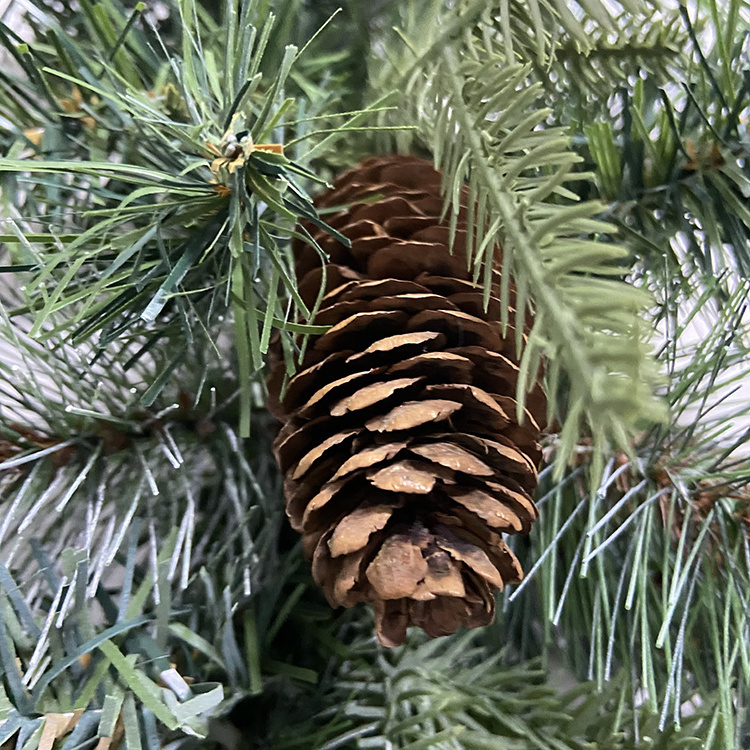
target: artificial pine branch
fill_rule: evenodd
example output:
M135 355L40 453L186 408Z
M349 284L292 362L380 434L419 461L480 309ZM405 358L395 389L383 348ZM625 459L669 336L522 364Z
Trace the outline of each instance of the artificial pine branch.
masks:
M468 32L433 60L434 37L420 33L422 18L403 31L413 50L405 84L411 98L405 116L418 118L422 137L445 175L443 190L454 221L464 201L469 210L466 258L478 281L482 260L498 246L503 248L502 324L515 323L517 350L521 359L517 410L520 418L526 389L534 383L542 360L546 360L550 413L561 421L558 472L568 460L581 433L592 434L598 455L609 440L627 449L629 437L641 420L659 418L660 406L652 395L657 376L648 351L640 315L649 301L642 291L613 278L626 272L620 262L628 251L608 239L614 227L595 219L604 206L594 203L576 203L576 196L567 186L584 178L572 168L580 161L563 131L540 126L551 113L539 105L542 85L532 83L530 67L508 65L507 37L499 37L493 26L476 19L459 4L449 11L434 10L434 28L473 21ZM521 338L519 322L528 310L533 312L535 322L527 340ZM388 64L375 85L397 76L398 60ZM509 320L509 278L516 286L515 320ZM462 197L461 184L469 184L468 198ZM558 414L558 397L564 402Z
M478 636L465 634L427 643L419 642L381 655L371 641L360 639L352 643L350 656L339 668L328 687L330 710L306 727L309 736L316 729L316 749L387 747L402 749L437 748L448 750L481 750L493 748L556 748L560 750L591 750L595 748L720 747L720 742L703 744L708 734L708 714L695 714L682 729L673 729L657 738L651 737L658 717L644 718L642 729L647 738L643 743L634 737L631 728L612 724L610 711L622 698L625 682L619 674L602 694L589 682L561 695L544 685L544 672L535 661L520 665L504 662L503 652L491 652ZM276 750L306 747L304 740L286 732L271 746Z
M49 52L41 41L17 51L10 31L2 37L28 76L25 87L41 86L52 108L73 106L72 119L15 130L10 151L25 157L3 159L6 172L36 175L38 210L58 224L53 231L34 232L12 221L1 240L21 244L16 254L40 273L26 287L27 306L37 312L32 334L64 338L75 346L97 334L101 351L117 340L141 340L140 356L165 338L182 343L143 396L144 407L150 405L180 359L194 345L213 346L209 331L228 308L233 312L242 394L240 432L248 434L252 375L262 367L272 328L286 329L288 319L311 314L297 295L284 245L297 218L304 216L322 225L300 181L323 181L284 153L283 145L269 142L294 118L298 137L285 133L299 160L323 144L330 151L345 134L361 128L362 113L350 113L349 121L327 129L324 120L339 113L307 94L284 98L283 91L304 50L288 44L276 69L262 60L274 27L274 16L256 20L257 5L243 5L241 16L228 14L225 44L201 21L193 2L180 3L181 38L175 41L180 62L153 27L141 30L115 6L86 13L88 34L76 44L54 23L42 36L54 46ZM10 123L22 105L20 94L10 97L4 117ZM49 326L49 314L74 306L59 327ZM60 281L50 296L40 285L56 273ZM128 41L110 50L117 27ZM287 309L278 293L279 284L293 304ZM10 178L5 189L14 195L18 183ZM118 164L96 156L119 154ZM219 58L227 75L219 77ZM162 51L154 63L154 48Z
M608 217L619 224L623 238L646 266L661 264L666 256L675 274L683 277L685 289L693 283L712 284L715 276L732 267L746 278L750 270L748 251L750 217L742 202L750 190L746 126L738 115L750 102L747 65L739 51L742 44L733 21L739 9L734 2L724 15L713 3L714 43L700 29L706 19L693 22L686 10L669 26L683 37L683 63L676 67L673 59L668 77L655 70L643 69L635 86L617 91L624 117L612 122L589 123L583 128L588 140L579 142L597 167L601 196L611 203ZM589 98L585 100L590 107L603 105Z
M583 445L579 464L558 484L542 473L539 504L542 521L526 550L516 545L516 553L532 567L525 582L508 596L509 610L518 613L507 625L521 634L538 617L570 643L570 655L580 675L605 684L620 667L633 676L633 691L647 685L650 710L658 714L660 728L682 720L685 699L696 683L725 697L733 680L740 694L747 693L748 665L739 655L748 648L744 593L749 583L747 510L750 499L746 451L748 432L740 426L750 412L745 402L733 407L731 420L719 410L740 383L747 382L747 326L741 322L749 288L743 282L716 315L709 290L695 300L686 321L675 319L670 325L674 338L664 345L663 355L669 363L670 385L667 394L675 420L668 426L646 432L638 440L635 459L612 453L596 493L590 494L590 455ZM733 746L740 726L727 705L721 721L716 717L712 732L718 732L726 746ZM699 346L690 338L689 320L699 315L712 327ZM529 590L535 580L544 593L541 612L525 616L538 594Z
M615 91L629 88L628 78L632 76L641 77L646 75L659 86L667 85L678 77L684 60L682 56L688 36L678 12L663 9L652 13L624 13L615 20L617 31L613 36L611 29L596 29L589 36L589 47L581 49L571 40L561 39L548 68L537 65L535 75L545 88L548 105L553 108L557 120L570 125L577 133L585 123L610 120L610 99Z
M324 636L330 611L307 594L310 576L298 574L300 556L280 539L282 509L276 502L279 478L271 466L269 445L258 437L246 457L243 441L235 434L236 410L217 408L211 395L194 405L188 390L200 372L186 373L175 404L150 414L136 407L131 415L117 416L116 405L130 389L129 382L108 381L88 410L50 399L39 403L24 401L13 416L48 425L43 437L4 417L8 431L3 445L0 545L2 600L2 666L20 675L8 682L10 698L1 705L2 739L55 732L62 741L88 741L91 735L153 747L156 726L180 730L177 742L208 733L206 714L214 710L225 695L262 692L264 681L284 675L295 684L315 683L325 666L325 650L297 638L292 654L284 638L290 619L299 629ZM69 362L52 351L30 345L24 356L31 371L47 371L49 383L70 380ZM23 385L23 374L6 365L3 379L7 387ZM62 444L50 428L63 425L67 439ZM77 710L73 720L62 722L55 717ZM119 729L108 723L121 715Z
M631 0L620 19L595 0L570 9L565 1L350 4L306 50L295 55L328 17L324 7L297 0L251 0L219 7L180 0L161 23L154 8L81 0L81 12L36 0L28 11L34 36L26 43L4 29L9 64L0 70L0 137L6 273L18 289L1 288L0 528L4 525L0 580L0 745L11 737L24 750L91 744L191 748L213 743L263 747L527 747L529 742L557 747L740 747L747 692L747 438L718 415L723 370L744 362L747 240L745 134L740 116L747 101L746 71L736 33L741 3L707 4L709 17L682 16L695 66L677 55L666 70L651 57L642 84L619 78L621 103L567 75L607 58L641 59L660 44L657 13ZM506 592L499 621L469 642L461 639L384 654L373 644L371 623L360 609L340 617L320 601L293 535L282 525L280 479L270 460L271 433L258 378L272 330L281 332L290 376L305 348L316 304L300 305L289 245L297 216L310 217L306 192L392 137L373 125L378 116L404 150L428 150L445 169L447 212L465 177L477 200L473 268L498 239L516 259L516 292L540 321L527 351L528 382L535 381L536 355L546 354L551 391L570 430L547 452L577 457L559 480L548 467L542 473L541 518L531 538L511 542L529 575L524 588ZM669 421L628 438L650 400L654 382L636 323L644 292L666 327L664 397L672 409ZM499 661L499 642L509 663L563 645L577 675L594 680L581 707L539 685L540 676ZM597 402L628 455L579 439L570 393ZM715 317L711 334L698 350L681 340L686 302ZM609 206L604 217L574 200L592 195L592 180L575 170L578 152L593 170ZM585 362L611 376L623 370L629 387L596 394ZM557 315L574 326L562 357ZM565 109L579 94L598 97L595 108ZM551 122L583 131L570 147ZM662 88L665 72L685 85L684 94ZM630 274L631 287L599 276ZM58 345L77 330L77 349ZM261 149L241 143L244 127ZM402 37L388 32L400 16ZM689 717L686 702L706 708ZM254 432L242 439L252 410Z

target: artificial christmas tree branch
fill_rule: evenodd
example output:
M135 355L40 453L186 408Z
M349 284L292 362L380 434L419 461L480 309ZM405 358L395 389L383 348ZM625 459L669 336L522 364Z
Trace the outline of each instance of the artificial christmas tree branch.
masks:
M82 0L80 7L25 0L25 28L3 29L4 63L0 68L0 139L3 218L0 346L0 738L26 750L105 747L349 748L610 747L741 747L747 688L747 476L745 406L728 413L723 380L742 385L746 350L746 141L742 115L748 96L738 0L691 9L687 18L631 0L621 8L600 3L439 1L343 3L272 0L151 4ZM497 326L507 325L509 352L521 355L528 385L542 359L564 439L546 439L547 465L540 470L539 517L528 537L507 537L528 578L502 594L493 626L425 645L411 632L400 649L380 651L366 608L332 611L316 588L294 531L283 520L282 479L272 460L273 421L265 412L261 372L278 333L289 380L328 330L323 284L304 289L295 277L293 240L322 268L337 240L332 218L351 209L346 203L318 212L312 196L368 154L393 152L432 157L445 176L437 211L460 236L461 193L467 189L468 255L452 255ZM538 655L588 680L580 706L522 663ZM659 382L641 332L663 325ZM500 247L509 264L494 292L483 262ZM576 401L626 452L599 438L573 412ZM658 384L671 413L662 423L646 421ZM699 347L689 340L690 324L711 321ZM520 334L535 314L530 343Z
M747 431L731 423L749 413L745 402L732 409L733 421L720 412L721 405L748 376L746 330L741 324L748 288L741 284L717 316L711 309L713 301L708 291L691 301L694 307L672 327L674 339L665 345L670 373L669 398L676 421L643 434L635 447L636 460L612 454L593 501L580 471L588 469L588 458L560 484L549 481L549 474L541 474L540 522L532 534L527 565L534 562L525 582L508 596L519 614L528 611L521 605L535 579L546 595L541 602L549 628L559 628L569 640L580 674L604 684L620 666L634 675L635 685L649 685L649 706L659 717L660 727L681 720L684 696L696 674L703 686L716 685L725 690L731 675L741 683L747 679L746 667L737 657L748 646L743 610L748 579L746 510L748 502ZM703 316L712 327L699 346L690 341L690 319ZM738 645L737 653L723 649L714 663L706 660L707 641L718 643L727 638ZM737 729L730 721L716 726L724 744L732 747ZM590 647L579 648L584 633L590 633ZM516 626L522 630L530 625L523 616ZM735 370L730 379L719 373Z
M611 439L626 448L634 426L647 414L652 418L660 411L651 394L655 375L644 345L639 313L648 302L641 292L608 277L624 272L615 263L627 254L623 247L584 237L608 235L612 227L592 219L603 207L594 203L565 205L565 200L576 197L563 185L583 178L571 170L580 158L568 148L562 132L538 128L550 112L534 106L541 93L539 85L529 84L529 69L508 67L503 53L490 48L488 36L479 44L470 38L460 43L465 59L460 65L451 49L433 64L428 53L418 58L421 63L406 89L418 95L417 104L409 112L420 119L425 138L445 176L444 193L455 214L459 209L460 184L469 182L468 206L477 206L469 221L467 260L477 273L481 256L499 245L503 247L502 323L507 325L508 279L512 276L518 292L515 324L532 304L536 323L523 350L517 407L522 414L525 386L534 381L541 357L548 358L551 412L556 415L557 384L562 376L573 386L567 394L558 455L558 471L570 457L581 430L592 430L598 449Z
M74 49L85 74L66 55L62 72L47 66L44 52L28 49L47 89L83 91L94 105L95 124L90 128L100 137L109 132L107 147L118 150L125 145L112 138L112 117L121 122L128 137L142 136L126 145L123 165L87 158L80 162L28 159L3 161L6 170L52 175L63 195L82 190L89 200L61 217L67 236L61 248L57 231L46 236L35 233L33 246L17 226L29 262L55 249L50 259L45 258L35 281L26 286L28 304L38 311L33 335L47 327L49 313L76 305L63 326L45 331L50 337L68 333L74 346L95 334L103 352L114 340L148 333L143 352L157 344L164 335L181 337L189 349L196 327L207 333L229 302L236 318L241 387L242 433L249 431L251 377L262 366L271 326L289 316L276 294L279 281L298 306L300 301L290 277L282 239L301 215L320 222L297 178L316 179L312 172L279 153L284 149L263 147L274 129L283 129L286 109L302 106L302 99L282 98L282 89L301 52L290 44L279 67L267 81L260 72L264 49L274 25L271 17L256 29L248 6L239 19L230 14L229 42L239 33L235 43L221 50L228 75L222 81L201 68L197 60L216 53L205 46L194 6L188 4L182 10L182 65L169 58L162 71L145 68L152 76L139 91L106 61ZM134 71L156 42L166 51L164 42L155 31L151 41L138 36L137 54L122 45L116 55L125 55ZM333 132L326 128L304 129L308 151L322 138L330 150L347 131L346 123ZM144 405L150 405L180 357L171 358L144 397ZM61 265L67 270L50 296L39 285ZM106 23L127 23L112 9ZM303 305L290 310L309 318L310 311ZM265 321L259 337L254 330L258 319ZM43 136L37 152L44 154L46 141ZM161 96L152 89L158 79Z

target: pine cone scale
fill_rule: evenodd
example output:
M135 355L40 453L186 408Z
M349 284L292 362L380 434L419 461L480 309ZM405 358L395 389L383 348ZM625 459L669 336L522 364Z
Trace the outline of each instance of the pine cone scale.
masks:
M447 419L462 408L461 402L445 399L426 399L418 401L411 401L398 405L383 415L371 419L364 424L369 432L394 432L411 430L429 423L440 422Z

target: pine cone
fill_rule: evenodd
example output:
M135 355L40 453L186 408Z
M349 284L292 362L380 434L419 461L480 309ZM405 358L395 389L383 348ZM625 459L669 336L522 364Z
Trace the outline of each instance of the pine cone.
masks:
M275 453L283 475L287 510L293 528L302 533L305 552L312 560L313 575L333 607L370 600L374 606L379 640L390 647L404 642L408 624L416 624L434 638L493 621L496 591L523 578L519 563L502 539L501 533L527 533L538 512L530 496L537 485L538 438L547 405L538 383L527 398L525 420L518 424L515 398L518 369L513 325L501 334L498 274L495 270L489 309L484 311L481 286L472 283L466 267L466 216L460 214L452 254L449 250L449 225L441 219L440 175L427 161L414 157L394 156L369 159L336 180L333 189L315 202L319 209L346 207L323 218L352 241L351 250L313 226L306 226L329 256L324 278L318 252L301 242L294 246L301 295L311 307L324 283L325 296L314 322L333 328L310 341L301 367L282 394L284 366L277 362L269 378L269 408L285 423L275 443Z

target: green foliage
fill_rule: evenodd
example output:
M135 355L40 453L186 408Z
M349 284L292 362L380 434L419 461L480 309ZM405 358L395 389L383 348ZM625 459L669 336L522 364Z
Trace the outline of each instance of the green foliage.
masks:
M112 3L84 5L84 28L79 39L52 23L33 45L18 45L9 29L0 37L25 73L24 79L8 81L4 119L13 124L3 171L20 175L6 180L6 204L23 187L28 197L0 240L11 243L13 267L32 267L35 275L25 286L27 308L37 313L31 335L78 344L97 334L96 346L104 352L113 342L140 341L134 359L169 340L174 353L141 399L149 407L179 361L195 347L214 347L213 333L228 311L232 312L241 388L241 434L249 433L251 377L263 367L273 329L306 333L315 329L300 323L312 315L297 293L288 243L297 219L303 216L325 228L301 182L324 182L300 163L324 154L359 125L365 113L356 113L333 129L325 127L327 101L319 112L318 89L305 86L299 62L307 50L288 43L277 62L265 59L270 40L273 57L284 44L274 33L276 19L257 2L243 4L237 13L228 4L224 28L216 27L188 1L179 4L181 34L169 50L156 29L139 30L140 5L132 14ZM48 110L23 117L24 101L43 91ZM300 75L296 96L285 95L293 69ZM65 312L52 325L50 315Z
M563 485L548 484L543 503L555 518L534 542L528 563L534 565L548 635L564 633L580 673L603 682L619 664L632 672L633 690L645 691L662 728L680 720L684 694L698 684L703 694L716 687L721 701L710 732L724 748L746 744L743 721L748 684L747 646L748 524L747 402L735 397L747 385L748 216L742 204L749 190L747 125L739 115L749 105L744 32L737 20L745 11L742 4L708 2L676 15L682 42L667 71L644 65L634 85L596 93L594 85L581 96L578 79L558 83L559 92L591 110L555 108L561 122L583 123L584 138L575 141L596 174L600 194L610 202L607 218L616 223L633 256L637 283L659 291L655 322L666 338L659 354L669 378L667 396L671 413L669 425L641 436L634 462L613 455L604 480L592 501L586 465L569 474ZM516 606L530 591L519 591Z
M476 634L466 634L429 642L415 641L402 648L385 652L368 639L356 640L332 683L325 702L332 707L318 718L314 745L293 736L273 744L274 750L309 747L319 750L379 748L418 750L425 747L443 750L524 750L531 748L565 750L592 750L597 747L632 748L633 735L612 721L611 714L624 695L618 680L610 684L604 694L596 692L594 684L583 684L563 694L545 685L545 673L536 662L523 665L503 664L503 653L489 649ZM684 747L720 747L703 743L706 719L697 713L682 731L673 730L664 735ZM658 744L649 739L638 745L645 748L679 746ZM654 721L651 717L647 731L653 730Z
M406 117L418 118L421 136L445 175L444 190L454 226L462 203L468 205L467 260L478 281L482 262L502 247L502 322L522 353L519 383L519 415L523 415L523 395L534 384L545 360L551 414L561 422L558 473L570 458L581 435L592 434L598 457L609 440L625 448L634 430L663 413L652 394L657 378L640 315L649 303L649 295L622 281L627 250L610 239L615 227L598 219L603 204L579 201L569 185L586 177L573 169L580 161L562 128L542 127L552 112L538 105L543 93L541 84L531 82L532 66L509 64L512 35L497 36L493 15L483 15L476 27L469 25L462 37L436 55L434 51L447 42L445 29L457 29L476 18L463 3L448 11L436 10L426 25L433 33L423 34L423 16L403 32L413 52L409 72L403 79L410 102ZM380 78L380 86L399 73L389 66ZM527 313L533 313L533 325L527 337L523 333ZM460 195L465 182L469 190L467 199ZM515 297L511 305L511 278Z
M299 691L317 682L329 658L333 615L313 589L298 549L281 539L283 509L277 501L280 480L271 463L269 428L250 446L236 434L236 397L226 390L231 378L207 366L178 370L181 389L146 413L131 390L134 381L113 370L95 391L72 390L86 365L64 349L49 350L7 326L1 330L4 340L10 333L21 363L1 362L4 403L0 449L0 671L0 739L17 738L18 747L36 748L46 732L54 732L71 747L97 737L112 737L119 715L127 747L158 748L166 730L177 730L178 746L209 733L208 718L226 698L258 694L284 679ZM78 723L60 722L59 715L75 711ZM198 382L207 382L204 398L194 399ZM148 377L145 359L138 364L140 376ZM289 629L306 635L287 642ZM35 424L35 432L21 426L19 419Z
M516 549L529 571L525 582L507 597L508 609L516 618L505 626L525 632L538 616L545 625L546 638L563 637L579 674L602 685L621 669L632 675L632 692L645 691L648 708L660 717L659 728L683 721L684 697L698 686L703 695L716 688L721 698L709 732L722 747L740 747L741 719L730 698L749 694L747 592L750 585L748 464L746 448L750 434L742 425L750 413L746 400L735 405L729 419L720 407L748 377L747 323L742 320L749 289L744 282L719 311L712 310L714 287L693 300L693 309L668 308L670 337L663 350L670 374L668 397L675 421L642 435L633 460L620 453L611 456L595 495L589 492L590 455L582 454L580 464L558 484L546 473L540 488L540 522L531 535L531 546ZM691 325L697 318L712 326L700 343L691 339Z
M575 144L585 128L595 121L605 123L617 118L618 97L625 96L637 80L647 78L659 86L668 86L680 76L681 66L684 61L682 54L689 37L678 12L668 7L657 9L639 7L635 13L623 13L614 20L616 32L606 28L589 29L589 47L581 49L569 39L561 38L553 57L546 66L535 65L535 78L544 86L544 102L552 109L555 120L572 128Z
M163 22L140 3L82 0L79 8L33 0L28 44L0 26L0 139L4 250L0 304L0 746L10 737L24 750L75 747L123 735L126 747L363 748L725 748L741 746L750 672L747 430L734 423L750 416L747 402L722 412L734 389L747 380L748 142L745 119L750 93L740 1L706 1L678 14L629 1L620 8L593 0L350 2L304 1L170 2ZM274 334L283 336L289 370L313 312L298 299L289 244L298 216L317 218L307 193L362 155L395 145L404 150L427 150L445 173L446 213L454 219L462 185L469 185L471 269L500 244L506 273L507 332L518 337L526 383L532 383L543 361L561 431L546 447L557 468L542 471L538 521L529 539L512 539L528 579L505 593L500 621L482 632L385 652L375 645L365 609L335 614L321 600L283 516L259 376ZM544 670L561 655L585 683L567 694L546 683ZM645 340L654 327L663 333L660 382ZM662 423L653 392L655 382L671 413ZM58 717L81 708L76 729ZM709 321L699 342L690 338L697 321ZM528 311L535 315L528 339L520 334Z
M4 410L2 424L5 450L0 468L0 500L2 504L0 586L0 653L10 695L2 694L3 741L19 732L19 746L38 744L46 731L61 731L54 715L88 708L69 739L73 744L95 737L111 737L121 711L127 746L155 746L155 722L191 733L207 733L203 714L221 703L224 688L216 680L191 686L170 666L166 648L179 624L175 614L192 599L201 568L237 569L225 592L241 589L241 575L260 579L264 547L274 549L259 501L255 473L236 450L237 440L229 427L202 417L200 431L212 439L196 439L196 417L188 404L148 415L124 410L116 418L114 405L128 401L129 383L115 374L98 392L74 389L82 363L45 349L7 326L2 333L12 335L19 364L3 361ZM211 659L219 652L208 642L209 628L197 642ZM201 492L197 497L184 477L187 466ZM18 420L33 421L36 431L23 428ZM206 505L212 506L213 522L206 523Z
M684 277L686 286L693 276L709 283L727 268L735 268L746 278L750 272L750 216L745 205L750 189L749 141L744 113L750 104L750 69L745 50L746 36L737 20L743 11L743 4L733 1L723 10L714 1L706 3L713 32L708 36L700 30L708 21L702 14L693 22L692 13L683 7L678 18L685 62L667 77L654 70L643 71L633 87L618 87L615 100L621 105L622 117L585 125L588 155L596 167L601 194L611 205L608 218L616 222L629 246L650 266L669 261L674 274Z

